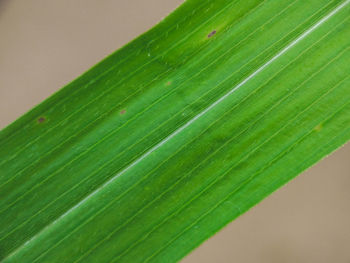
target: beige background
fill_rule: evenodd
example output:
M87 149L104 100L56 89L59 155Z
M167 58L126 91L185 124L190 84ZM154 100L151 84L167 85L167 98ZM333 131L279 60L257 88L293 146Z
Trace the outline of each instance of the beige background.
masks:
M0 129L5 126L65 84L75 78L104 57L153 25L183 1L179 0L4 0L0 0ZM350 144L330 156L252 209L204 244L193 253L184 259L182 263L205 262L242 262L246 263L315 262L319 263L340 262L350 263Z

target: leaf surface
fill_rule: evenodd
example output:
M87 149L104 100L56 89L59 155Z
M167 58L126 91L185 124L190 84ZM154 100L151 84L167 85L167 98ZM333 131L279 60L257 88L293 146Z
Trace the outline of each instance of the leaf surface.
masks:
M0 258L5 262L175 262L231 221L307 168L349 140L350 136L350 0L273 1L269 0L188 0L158 25L113 54L0 132Z

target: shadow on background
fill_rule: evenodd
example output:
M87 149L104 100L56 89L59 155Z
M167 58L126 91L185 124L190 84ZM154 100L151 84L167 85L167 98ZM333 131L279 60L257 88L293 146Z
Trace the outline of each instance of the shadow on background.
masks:
M0 16L5 9L6 7L6 4L8 4L9 0L0 0Z

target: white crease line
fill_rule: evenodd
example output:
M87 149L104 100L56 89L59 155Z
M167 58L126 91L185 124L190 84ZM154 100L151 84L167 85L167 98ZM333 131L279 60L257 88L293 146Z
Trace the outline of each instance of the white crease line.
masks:
M51 223L44 228L38 233L15 250L10 254L8 255L7 259L15 254L23 247L27 245L38 237L41 233L45 232L48 228L54 225L63 218L72 212L77 208L82 205L104 188L115 181L119 177L125 173L147 157L170 140L208 112L253 78L267 67L277 59L314 31L320 26L328 20L337 13L348 4L349 4L350 0L347 0L344 2L323 18L309 29L288 45L276 55L258 69L228 92L222 97L213 103L206 109L204 110L175 131L163 140L157 144L117 174L87 196Z

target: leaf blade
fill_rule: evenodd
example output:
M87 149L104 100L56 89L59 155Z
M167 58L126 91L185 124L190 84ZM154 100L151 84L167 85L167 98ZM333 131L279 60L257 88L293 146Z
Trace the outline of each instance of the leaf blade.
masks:
M294 42L290 42L300 36L300 32L308 32L304 30L310 28L310 25L322 21L319 17L325 17L330 10L336 10L336 8L342 5L338 3L347 3L348 1L322 1L323 6L319 1L314 1L308 9L303 10L306 14L300 15L300 8L305 8L299 1L281 4L280 3L264 2L262 4L254 1L248 4L256 4L256 13L249 13L243 20L245 21L249 15L256 16L246 23L261 23L257 30L251 30L259 36L255 39L243 38L243 40L236 46L237 50L231 49L230 42L235 39L235 28L230 28L224 31L226 35L222 35L221 43L217 42L216 46L207 45L207 50L202 50L210 53L205 53L204 58L197 61L195 59L189 60L187 64L181 65L174 69L174 74L167 74L168 60L164 65L164 61L157 61L157 65L150 69L158 74L164 73L165 78L159 81L157 79L150 92L145 92L142 97L138 97L135 105L139 103L139 108L135 107L135 116L137 117L133 119L131 117L125 126L121 123L122 118L128 117L132 105L131 103L122 115L122 108L120 108L121 111L115 111L114 107L112 116L108 116L106 123L99 124L95 129L86 134L83 142L74 142L74 140L69 141L73 146L78 146L82 148L75 149L68 144L61 148L62 153L47 157L47 161L51 165L45 170L45 164L41 158L38 162L42 166L35 166L35 170L29 170L25 176L29 177L35 172L41 172L41 177L36 180L29 181L29 186L38 185L38 187L25 194L30 194L32 199L25 200L24 197L22 199L14 198L11 195L9 199L17 202L15 207L17 210L23 209L25 212L31 214L33 211L41 211L44 207L45 210L48 205L53 205L44 201L38 202L46 194L52 192L51 197L55 201L58 194L64 192L60 189L60 191L54 191L60 180L70 183L66 186L62 184L65 188L70 189L70 185L73 185L75 193L71 193L71 197L80 193L80 197L72 201L67 199L66 209L62 208L56 212L56 216L59 215L58 219L50 219L46 221L51 222L49 231L44 228L43 238L40 231L38 236L40 241L33 242L33 248L30 248L32 245L26 245L28 248L20 247L28 260L32 257L33 262L41 260L45 262L49 258L54 261L61 261L63 257L68 261L73 254L76 258L74 260L92 261L101 260L101 258L110 261L114 257L121 261L129 261L136 258L157 260L157 257L161 257L162 251L152 251L152 248L142 248L132 239L139 238L138 240L146 240L141 238L147 237L150 241L152 237L148 237L159 229L149 232L156 224L157 227L160 223L158 217L164 219L156 208L156 205L150 213L137 214L142 204L151 203L151 205L161 203L165 214L169 214L172 211L169 200L172 200L174 197L169 197L167 202L162 203L160 196L163 198L165 196L162 191L175 182L172 177L175 176L178 179L178 170L183 170L189 172L191 165L190 161L198 159L198 153L200 156L210 155L210 152L220 145L224 145L231 134L239 134L237 136L240 140L229 146L233 147L225 152L220 153L224 157L225 162L219 162L217 157L215 160L219 163L212 167L210 163L201 170L201 172L196 172L203 176L203 181L198 181L199 179L185 177L186 180L196 182L192 189L191 186L187 192L185 192L186 196L182 196L178 203L173 201L174 207L177 207L193 196L191 192L197 190L204 185L209 184L219 178L223 178L219 176L220 172L229 165L232 165L233 162L241 162L231 155L235 153L241 156L246 153L245 149L252 151L251 145L254 145L254 140L262 140L263 136L267 136L276 128L281 129L284 115L291 119L296 112L300 114L304 113L302 106L308 104L311 99L321 103L320 101L315 99L322 92L335 92L332 87L339 87L331 84L337 80L341 84L339 93L333 93L336 100L318 105L319 112L321 107L320 105L326 106L332 102L334 108L325 108L330 111L322 114L314 112L312 116L317 117L317 122L307 119L304 121L305 125L309 125L308 131L314 134L317 132L319 133L318 129L314 130L318 126L322 132L327 132L324 124L319 126L322 122L326 122L327 118L323 118L333 111L337 112L336 106L342 107L341 114L348 121L346 118L348 115L348 107L342 105L346 105L349 84L346 75L347 66L346 61L349 59L348 42L349 31L347 29L349 24L347 20L348 9L335 17L337 17L338 24L337 23L335 29L331 30L329 35L328 29L334 24L329 24L327 27L314 34L314 38L310 38L310 43L304 43L309 48L309 44L313 48L307 49L307 55L312 55L312 59L292 60L295 64L290 64L290 59L299 59L299 52L304 55L303 45L290 54L287 54L279 61L284 67L289 69L289 72L281 77L278 64L275 66L271 64L272 68L265 72L261 71L261 75L257 76L254 85L247 83L244 91L239 91L230 103L226 103L225 108L215 111L215 113L208 113L209 116L199 124L190 121L217 98L220 99L230 87L230 82L236 78L235 83L242 83L241 81L247 74L249 78L255 71L273 59L276 53L276 49L281 51L287 46L286 44ZM140 160L143 156L138 152L147 153L147 148L152 150L152 144L157 146L157 142L163 143L167 135L172 134L171 131L176 132L186 121L191 122L191 132L173 142L169 140L170 146L161 143L162 149L159 149L157 156L152 158L152 161L131 168L136 169L132 175L130 172L118 178L113 187L108 185L106 187L112 187L109 192L99 185L104 186L103 181L109 182L105 177L104 180L94 181L97 175L111 173L114 170L122 169L129 163L133 164L133 160ZM297 78L297 81L293 80L293 73L297 73L300 70L297 65L304 63L313 69L299 74L300 79L306 78L308 80L308 74L317 72L317 75L323 82L316 80L313 87L318 91L307 93L307 98L304 91L298 90L294 87L293 93L289 92L288 88L293 89L294 84L299 88L298 81L303 85L306 84ZM109 137L109 140L100 146L98 153L90 153L90 155L84 157L85 159L77 159L73 156L81 156L78 154L91 148L86 148L91 145L96 149L96 143L100 141L95 140L104 136L103 134L116 130L119 131L119 127L128 127L128 129L124 128L124 131L118 133L119 138L112 139L114 135ZM152 132L153 137L150 142L144 142L145 138L142 135L148 131L152 131L152 119L160 112L166 112L161 117L157 116L157 122L162 124L167 123L167 119L171 119L173 115L177 118L169 128L164 125L162 128ZM182 85L178 90L165 97L167 93L162 93L164 86L167 86L169 79L173 79L171 84L181 83L180 80L183 78L187 81L187 85L190 83L195 86L198 83L195 90L193 91L187 89ZM266 119L265 114L256 119L253 118L265 109L267 105L281 105L282 97L285 101L289 101L281 106L284 106L282 113L275 114L269 117L272 119ZM104 171L101 167L106 164L106 160L96 161L96 157L103 159L103 153L109 158L109 162L114 161L122 155L118 155L118 152L126 153L129 151L129 155L124 156L118 169L116 166L108 167ZM168 153L181 153L180 156L176 156L176 161L162 168L163 173L151 174L150 168L154 166L153 162L158 165L156 167L161 167L164 164L164 160L171 160L167 156ZM49 175L48 180L55 177L50 177L50 172L57 167L61 167L67 160L70 166L65 166L63 171L54 175L60 175L60 178L56 178L56 181L44 181L46 185L43 185L42 177ZM107 212L104 210L97 203L105 204L107 200L112 199L114 201L113 195L110 193L115 192L119 194L119 203L113 207ZM218 61L210 64L211 67L205 68L204 72L201 67L205 66L205 60L214 61L217 53L221 48L223 42L230 51L229 56L225 57L228 54L223 52ZM88 175L94 167L98 169L98 173L94 174L88 179L93 181L87 181L85 188L79 185L79 180L83 180L84 172ZM201 142L194 143L196 151L188 149L188 143L192 142L192 138L195 134L201 134ZM94 221L88 221L87 225L83 226L84 231L79 228L77 231L80 231L79 237L76 232L70 235L71 231L78 228L83 222L87 222L87 218L91 215L95 216ZM227 119L218 125L220 132L216 132L213 122L218 116L226 116ZM235 185L236 188L240 189L240 181L244 180L244 175L238 178L231 178L231 181L228 182L229 185ZM251 169L247 164L241 169L246 172L245 176L249 178L248 171L254 172L261 166L253 165ZM164 244L169 239L170 234L159 237L161 240L150 242L150 247L152 244ZM272 20L285 16L299 19L289 23L283 23L280 20ZM80 208L80 203L75 200L81 200L82 196L87 193L82 200L88 198L89 204L84 208ZM95 193L88 188L94 187L99 190L96 193L100 196L95 201L90 198L91 193ZM4 217L9 223L16 227L12 221L14 214L19 212L16 210ZM258 91L255 90L255 85L268 80L265 89L258 89ZM63 172L70 172L76 175L80 174L80 177L74 177L69 182L69 174L62 178ZM45 249L42 244L45 240L50 240L51 243L58 245L52 248L52 245ZM106 247L115 246L115 244L123 244L117 247L118 253L114 250L106 253ZM22 192L21 188L17 189L17 193L12 188L5 189L8 191L3 193L9 193L14 195ZM335 76L331 78L323 78L318 75L321 72L326 72ZM232 114L227 116L224 109L230 109L236 105L240 106L235 108L237 112L230 112ZM332 145L331 150L348 140L348 132L346 136L342 137L342 143ZM170 227L168 224L165 232L168 233L178 230L179 227ZM70 244L83 244L82 247L87 249L84 252L79 250L79 247L71 247ZM184 191L185 185L180 186L174 194L181 196L181 192ZM205 101L196 105L195 104L202 93L207 96L202 99ZM267 158L261 158L259 165L263 166L269 163ZM221 193L219 190L212 191L217 195L213 199L216 203ZM131 221L128 220L137 220L139 216L141 219L130 225L123 225L125 219L129 224ZM185 213L191 220L194 212L187 209ZM150 222L147 230L141 227L143 221ZM271 18L268 12L274 9L279 11ZM241 34L246 33L246 24L241 24ZM131 227L133 235L129 235L124 226ZM52 147L49 143L42 146L43 151ZM37 200L38 206L28 210L30 204L37 204L33 201ZM114 119L119 121L117 128L112 128L115 123L111 124ZM65 232L62 229L66 229L69 224L74 224L73 228ZM161 98L169 98L160 106L159 95ZM255 43L260 39L262 46L259 50ZM145 109L152 109L154 111L148 115L145 115ZM249 60L244 58L255 49L258 50L249 57ZM171 108L169 104L171 101L176 101L176 107ZM220 72L220 77L215 77L215 74L209 74L212 69L215 73ZM178 151L180 145L185 145L186 151ZM191 112L181 111L181 108L185 107L190 108ZM66 126L69 128L65 131L70 134L73 124ZM134 147L134 141L141 142L139 148ZM119 222L119 226L123 226L119 228L112 227L115 222ZM243 100L242 105L240 100L248 94L249 100ZM200 73L191 79L191 74L193 74L196 70ZM101 227L93 225L97 222L104 222ZM321 38L323 40L315 45L315 39ZM343 71L338 72L337 66L342 65ZM146 76L152 83L154 76ZM130 134L131 131L139 130L136 135ZM98 214L97 207L106 214ZM202 210L209 206L206 204L200 206ZM219 29L218 32L211 43L218 37L220 33ZM211 85L216 83L216 89L211 89ZM116 149L109 149L111 144L116 146ZM278 85L286 85L282 91ZM258 18L265 17L265 21L261 22ZM152 175L141 181L144 176L150 174ZM225 223L217 224L216 227L222 227ZM251 125L243 128L246 122L250 123ZM52 143L58 143L58 140L53 138ZM181 253L185 253L187 248L182 248ZM36 197L34 191L41 190ZM188 236L184 243L192 240ZM281 137L281 142L287 141L284 137ZM22 214L20 218L22 221L26 214ZM52 233L55 233L53 240L50 240ZM295 124L302 121L293 119ZM207 135L200 133L204 130L208 133ZM2 212L14 207L6 207ZM41 220L46 217L37 217L37 220ZM24 234L18 231L19 238ZM93 91L92 94L98 93L98 89ZM29 161L24 158L25 166ZM109 235L115 234L117 228L118 236ZM106 244L105 240L114 239ZM302 129L299 133L305 133L305 129ZM120 138L126 138L124 144ZM63 238L57 232L62 231ZM203 150L203 145L210 145ZM73 167L72 162L69 161L74 159L75 162ZM57 209L57 204L50 209ZM327 36L324 40L323 30ZM283 80L276 81L277 76ZM12 164L16 170L17 163ZM294 139L295 142L304 137ZM273 145L273 149L278 149L276 145ZM138 198L132 202L133 196ZM230 215L231 219L238 215ZM88 236L96 237L88 240ZM167 92L171 91L171 87L168 87ZM209 197L201 200L211 200ZM243 211L248 208L238 208ZM21 225L21 231L26 225ZM182 245L177 241L177 247ZM290 29L284 33L283 29ZM276 36L271 37L276 32L278 33ZM80 164L75 161L78 160L83 163ZM207 230L214 226L207 226ZM163 255L164 259L170 255ZM146 105L150 102L151 108ZM185 113L189 116L180 116ZM21 141L17 144L22 147ZM68 214L72 211L74 216ZM153 217L148 219L148 214ZM276 76L270 80L270 76ZM211 128L209 134L207 128ZM59 222L56 228L55 222ZM348 124L343 120L341 123ZM296 107L298 109L294 111L293 108ZM28 185L24 185L23 188L28 187ZM129 68L133 67L132 62ZM318 71L311 71L317 68ZM4 228L5 231L8 231L8 228ZM207 231L200 234L207 234ZM61 239L68 236L68 239ZM137 112L141 110L141 115ZM257 120L251 124L252 120ZM121 151L123 148L128 150ZM172 169L167 173L166 170ZM315 13L315 7L318 7ZM203 35L206 38L208 34ZM160 63L162 67L158 68ZM229 76L224 78L225 74ZM206 78L203 80L203 74ZM84 97L87 100L89 96ZM292 172L290 176L295 175ZM247 200L247 197L241 199ZM259 34L259 30L263 31ZM334 65L334 61L338 63ZM288 127L292 124L288 123ZM253 125L261 125L257 127ZM289 136L293 138L293 134ZM39 147L35 143L33 145ZM268 189L271 191L273 187ZM200 214L199 211L195 215ZM220 2L217 2L220 7ZM271 32L267 35L266 32ZM242 43L246 44L239 46ZM272 85L271 82L276 82ZM215 91L218 95L215 96ZM78 127L83 126L83 123ZM151 186L151 189L146 189ZM169 258L170 262L173 259ZM100 88L105 87L101 85ZM140 116L144 118L141 120ZM214 146L210 147L212 143ZM240 203L236 201L235 204ZM136 255L129 254L136 253ZM111 79L105 80L106 82ZM39 149L38 154L41 152ZM251 129L254 128L254 132ZM186 158L184 156L190 156ZM215 174L215 176L209 176ZM159 191L153 189L159 189ZM174 254L172 256L176 258Z

